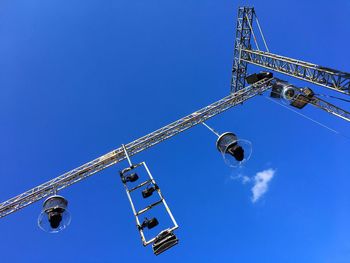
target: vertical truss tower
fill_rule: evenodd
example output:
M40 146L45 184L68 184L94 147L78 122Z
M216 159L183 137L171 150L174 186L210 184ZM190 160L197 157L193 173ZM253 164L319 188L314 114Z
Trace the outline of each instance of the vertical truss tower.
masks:
M252 26L255 15L254 8L248 7L240 7L238 10L238 15L236 29L236 36L234 46L234 55L232 71L231 88L231 92L235 92L240 90L245 87L245 80L247 72L247 68L248 62L241 60L241 55L242 49L251 49L251 45L250 42L252 34L251 26Z

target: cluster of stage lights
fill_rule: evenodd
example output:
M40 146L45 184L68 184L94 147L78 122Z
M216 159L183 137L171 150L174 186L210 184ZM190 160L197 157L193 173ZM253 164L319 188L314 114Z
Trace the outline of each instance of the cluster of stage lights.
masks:
M120 171L121 180L124 185L132 209L136 220L138 230L140 234L143 245L146 246L152 243L152 248L155 255L158 255L176 245L179 241L174 232L178 227L178 226L161 192L161 190L155 181L147 166L144 162L136 164L132 164L130 159L125 149L126 156L130 166ZM159 225L158 219L154 217L149 219L146 217L141 223L139 220L139 216L160 204L162 204L171 220L172 220L173 226L162 230L161 232L152 238L147 234L147 239L144 232L145 228L151 229ZM140 187L144 187L141 192L144 199L149 198L155 192L159 195L160 199L157 201L150 204L146 207L138 211L135 207L131 193L140 188ZM130 189L127 184L128 183L132 184L140 178L138 174L131 171L140 166L144 168L149 178L149 179Z
M42 211L39 216L38 221L38 226L47 233L57 233L68 227L71 221L71 215L67 209L68 201L62 196L54 194L56 195L51 196L44 201ZM252 150L251 142L246 140L238 139L234 133L230 132L226 132L220 135L216 143L217 148L222 154L226 164L231 167L239 166L246 162L250 158ZM157 218L152 218L150 219L146 218L139 227L142 229L146 228L151 229L159 224ZM157 184L152 186L147 186L142 192L143 198L149 198L158 188ZM123 183L136 181L140 178L137 173L132 173L121 177Z
M138 174L137 173L133 173L126 175L123 174L127 171L121 171L120 173L121 179L124 184L128 182L132 182L130 183L136 182L139 178ZM159 224L159 221L157 220L158 219L154 217L150 219L146 218L140 226L139 227L138 225L139 229L143 229L147 227L148 229L152 229L153 228ZM158 189L159 189L157 185L156 184L152 186L148 185L142 192L142 197L145 198L152 196L153 192L154 192Z
M283 80L275 78L271 91L270 96L272 98L281 100L285 104L300 109L304 108L312 99L315 94L310 88L300 88L293 85ZM247 76L246 80L248 84L253 84L265 78L272 78L274 73L268 72L261 72L259 73L255 73Z
M68 210L67 211L68 202L64 197L55 194L44 201L43 208L38 220L38 224L41 229L50 233L56 233L65 229L71 223L71 216ZM252 151L252 145L250 141L242 139L238 139L234 133L230 132L226 132L220 135L218 133L218 138L216 142L216 147L222 154L224 161L228 166L233 167L242 166L246 161L250 159ZM308 92L298 88L282 80L278 80L272 87L271 97L284 100L294 107L301 108L307 104L309 98L313 95L312 91ZM252 84L264 78L272 78L272 73L266 72L262 72L257 74L253 74L247 77L247 83ZM159 222L157 218L154 217L149 219L145 218L143 222L138 227L142 230L146 228L151 229L157 226ZM138 173L132 173L125 175L121 172L121 179L124 184L128 182L136 182L139 178ZM153 193L159 189L156 184L152 185L148 185L142 192L142 197L145 198L151 197ZM300 91L304 91L304 96Z
M71 221L71 217L69 211L67 210L68 202L63 196L58 195L54 195L45 200L43 205L43 209L39 216L38 220L38 224L40 228L46 232L53 233L59 232L64 229L69 225ZM156 218L149 219L145 218L145 219L140 227L142 229L146 227L150 229L160 224ZM153 186L149 186L141 192L144 199L152 196L153 192L157 190L159 186L155 185ZM124 183L129 182L133 182L137 181L139 177L138 177L137 173L133 173L122 177L122 180Z

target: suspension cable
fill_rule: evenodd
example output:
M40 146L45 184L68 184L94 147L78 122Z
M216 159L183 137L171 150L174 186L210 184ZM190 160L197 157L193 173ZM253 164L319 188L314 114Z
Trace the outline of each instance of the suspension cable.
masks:
M254 11L255 15L255 16L258 28L262 37L265 47L268 52L270 52L266 42L265 39L265 38L262 31L258 18L255 12Z
M251 24L247 15L246 13L246 18L251 31L254 39L254 41L256 45L258 50L260 51L259 44L258 46L257 40L255 36L255 34Z
M202 122L202 124L217 136L220 137L220 134L215 130L204 122Z

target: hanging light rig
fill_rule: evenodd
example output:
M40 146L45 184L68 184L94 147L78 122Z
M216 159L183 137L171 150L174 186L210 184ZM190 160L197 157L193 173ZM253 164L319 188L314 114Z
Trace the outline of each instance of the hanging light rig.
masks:
M236 167L241 166L250 159L252 151L252 143L248 140L243 139L239 139L234 133L230 132L226 132L220 135L218 132L208 125L202 121L202 124L218 137L216 144L217 149L220 151L226 164L231 167Z
M38 226L44 231L50 233L57 233L63 230L70 224L71 220L71 216L68 210L67 211L68 202L63 196L57 195L55 190L55 194L46 199L43 204L43 208L38 218Z
M259 66L269 70L290 76L350 96L350 73L345 72L291 58L270 53L253 7L240 7L238 11L231 84L231 94L197 111L129 143L126 147L120 147L93 160L29 190L5 201L0 204L0 219L19 210L45 197L52 195L44 202L42 211L38 219L38 224L40 228L51 233L56 233L66 228L70 222L70 215L67 209L68 202L64 197L56 195L56 192L85 179L127 158L130 166L121 171L120 174L133 210L142 241L145 246L153 243L153 249L156 256L179 242L173 232L178 227L159 189L145 163L132 164L126 150L132 155L139 153L196 125L202 123L218 137L216 144L217 149L221 152L226 164L232 167L241 165L250 158L252 149L250 141L239 139L233 132L226 132L221 135L203 122L228 109L244 102L272 88L271 98L280 99L290 106L301 109L309 104L346 120L350 122L350 112L344 110L317 97L323 94L316 94L309 88L300 88L274 77L271 72L260 72L247 76L247 68L248 64ZM155 218L145 219L141 224L137 216L162 203L165 207L175 226L162 231L155 237L146 241L143 231L156 227L161 223ZM148 198L157 192L161 200L137 212L131 198L131 192L142 188L142 198ZM134 169L140 166L144 167L150 179L131 189L127 188L140 178ZM253 29L253 20L257 23L266 51L260 50ZM253 49L251 43L251 34L256 44L257 50ZM340 98L336 98L345 101L350 101Z
M129 166L119 172L123 184L134 215L136 220L136 225L141 237L142 243L145 246L152 244L152 248L155 255L158 255L177 244L178 244L178 240L173 231L177 229L178 226L163 196L159 187L156 183L145 162L143 162L136 164L132 164L130 158L124 145L122 147L129 164ZM159 234L147 241L144 232L147 229L151 229L159 225L159 221L156 217L146 218L141 223L139 217L142 214L161 204L163 204L168 215L173 223L172 227L160 231ZM132 193L136 191L140 192L140 189L144 189L141 192L142 197L145 199L151 196L156 192L160 199L157 201L138 211L136 209L133 200ZM149 179L131 188L129 186L136 182L140 178L135 169L143 166Z

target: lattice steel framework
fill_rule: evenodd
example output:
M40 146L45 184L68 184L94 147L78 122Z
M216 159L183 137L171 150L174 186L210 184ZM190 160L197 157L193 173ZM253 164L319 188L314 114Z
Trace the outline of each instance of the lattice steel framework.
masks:
M327 112L334 115L339 117L347 121L350 121L350 114L349 112L334 105L326 101L314 96L315 97L312 97L309 103L316 107L326 111Z
M279 72L299 79L337 91L345 94L350 95L350 73L342 72L337 70L306 62L274 54L267 52L248 49L242 49L240 59L244 62L257 65L273 71Z
M251 47L250 42L252 33L251 28L254 19L255 13L254 8L246 7L240 7L238 10L238 15L236 29L236 36L234 46L234 54L232 71L231 88L231 92L235 92L240 90L245 87L245 81L247 70L247 62L240 59L241 55L241 49L250 49Z
M168 125L149 134L125 145L126 150L130 156L134 155L148 148L174 136L216 115L261 93L270 88L274 80L272 77L271 79L264 79L251 86L242 89L218 101ZM45 197L65 188L86 178L123 160L126 158L123 146L96 159L66 173L23 193L0 204L0 218L5 216L29 205Z
M261 80L250 86L245 87L245 80L247 72L247 64L254 64L270 70L278 72L349 95L350 93L350 74L325 67L277 55L267 52L252 50L250 42L252 35L252 30L254 18L256 17L254 8L248 7L239 7L236 29L236 36L234 46L234 54L231 84L231 94L224 98L187 116L151 133L125 145L125 150L121 147L110 152L96 159L38 186L8 200L0 204L0 218L19 210L37 201L84 179L98 172L126 159L125 151L131 156L174 136L220 113L257 95L262 93L273 85L276 80L272 78ZM330 113L340 117L346 120L350 120L350 113L336 106L316 97L310 99L309 103Z

